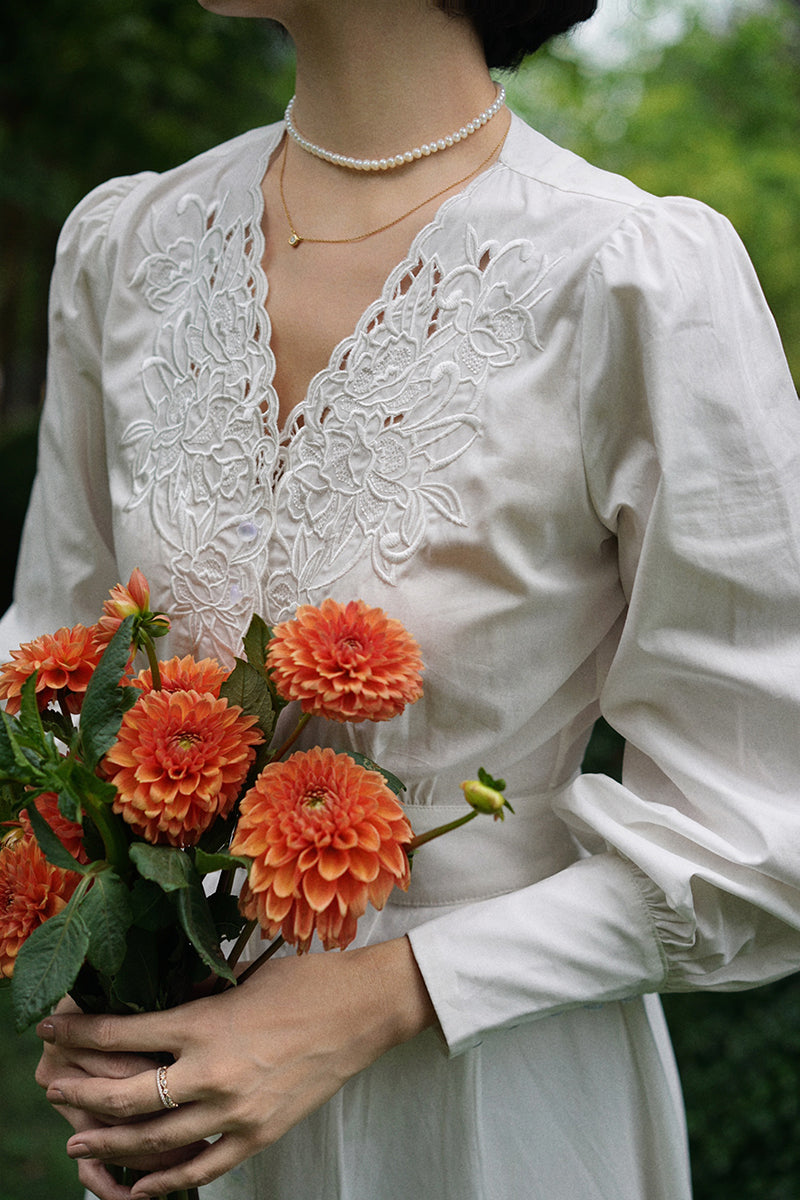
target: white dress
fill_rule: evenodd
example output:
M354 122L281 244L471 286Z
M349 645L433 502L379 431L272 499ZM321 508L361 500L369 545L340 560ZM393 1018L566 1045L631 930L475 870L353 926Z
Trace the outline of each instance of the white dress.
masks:
M94 191L69 219L62 236L52 295L52 352L39 470L22 549L15 603L2 628L3 647L63 623L94 620L108 587L140 565L174 623L170 650L231 656L253 609L274 622L301 602L360 597L401 619L420 641L426 663L424 698L391 723L335 732L403 777L416 831L462 811L458 784L482 766L505 777L516 816L476 823L419 852L410 890L361 922L361 943L409 933L442 1027L390 1053L267 1151L202 1193L212 1200L683 1200L689 1193L681 1099L655 992L706 987L734 989L788 974L800 965L800 812L797 753L800 677L800 411L774 326L747 258L726 220L691 200L651 198L626 181L594 169L514 119L500 161L443 206L312 385L289 430L277 430L266 282L261 269L261 178L283 127L255 130L171 172L116 180ZM589 730L599 711L628 739L625 783L578 773Z

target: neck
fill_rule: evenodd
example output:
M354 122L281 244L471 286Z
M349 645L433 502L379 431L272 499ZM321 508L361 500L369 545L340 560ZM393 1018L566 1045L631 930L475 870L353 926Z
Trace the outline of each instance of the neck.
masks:
M304 136L335 151L360 157L383 156L452 132L491 103L495 92L476 34L467 19L448 17L426 0L309 0L305 3L291 4L284 22L297 48L297 69L295 119Z

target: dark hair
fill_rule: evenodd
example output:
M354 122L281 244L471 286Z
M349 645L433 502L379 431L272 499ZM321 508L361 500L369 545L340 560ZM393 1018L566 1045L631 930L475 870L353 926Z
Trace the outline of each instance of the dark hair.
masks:
M438 7L446 13L466 16L471 20L483 43L488 66L493 68L516 69L526 55L532 53L552 37L566 32L575 25L592 17L597 7L597 0L483 0L435 0Z

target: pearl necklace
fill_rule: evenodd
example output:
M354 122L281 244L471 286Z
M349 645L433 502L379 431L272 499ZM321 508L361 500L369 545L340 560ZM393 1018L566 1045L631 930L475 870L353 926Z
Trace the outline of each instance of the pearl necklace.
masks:
M293 122L292 114L295 97L290 100L285 112L285 124L288 133L303 150L331 164L353 170L374 172L393 169L447 149L465 139L485 125L496 115L505 102L505 88L498 84L498 91L494 102L475 118L448 136L426 143L400 154L378 159L360 159L339 154L325 149L311 142L302 136Z

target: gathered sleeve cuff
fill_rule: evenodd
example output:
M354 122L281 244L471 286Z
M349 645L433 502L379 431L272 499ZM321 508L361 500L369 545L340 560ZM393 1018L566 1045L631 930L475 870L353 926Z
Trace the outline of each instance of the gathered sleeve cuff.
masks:
M578 1007L622 999L661 988L667 973L666 959L637 872L612 853L585 858L544 881L512 893L469 905L411 930L408 937L435 1008L448 1053L454 1056L478 1044L486 1033Z

